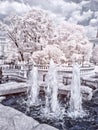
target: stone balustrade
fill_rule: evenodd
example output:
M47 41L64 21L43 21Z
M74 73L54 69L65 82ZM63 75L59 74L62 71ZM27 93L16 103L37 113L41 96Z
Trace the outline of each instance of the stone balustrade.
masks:
M21 70L11 69L5 69L7 70L3 70L3 75L17 75L23 77L25 77L25 73L27 72Z
M27 70L21 69L21 67L20 66L16 66L16 67L13 65L3 65L2 68L2 73L3 77L2 82L4 82L8 80L22 81L26 81L27 79Z
M38 70L48 70L49 66L50 65L43 65L37 64L39 65L35 65L33 66L38 67Z
M82 75L86 75L92 73L94 70L94 66L84 66L86 67L81 67L80 70L80 74ZM59 66L61 67L57 66L58 71L62 71L66 73L72 73L72 67L66 66ZM41 65L39 64L34 66L38 67L38 70L43 70L41 71L47 70L48 72L49 65Z
M29 72L32 68L31 68L32 66L28 67L30 66L26 64L21 65L23 66L19 65L3 65L2 67L3 75L6 76L12 76L18 78L16 77L23 79L21 78L26 78L26 80ZM59 73L59 78L60 82L63 82L63 77L64 77L68 78L67 77L71 78L72 76L72 66L58 66L57 64L58 75ZM45 64L40 65L42 64L36 64L38 65L33 65L33 66L38 67L39 75L40 78L38 79L41 81L43 81L43 76L46 75L49 67L49 64L45 65ZM88 66L84 67L81 67L80 69L80 73L81 77L83 76L92 74L94 72L94 68L95 67L91 66L86 67Z

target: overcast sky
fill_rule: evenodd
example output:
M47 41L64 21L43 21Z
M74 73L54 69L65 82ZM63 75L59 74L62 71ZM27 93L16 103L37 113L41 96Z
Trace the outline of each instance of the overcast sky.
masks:
M65 20L73 23L80 24L84 25L89 31L89 32L93 31L93 34L94 36L98 27L98 0L1 0L0 3L0 17L1 19L6 16L7 16L12 13L16 13L20 14L24 12L28 11L34 7L36 6L49 11L55 16L58 21L60 21Z

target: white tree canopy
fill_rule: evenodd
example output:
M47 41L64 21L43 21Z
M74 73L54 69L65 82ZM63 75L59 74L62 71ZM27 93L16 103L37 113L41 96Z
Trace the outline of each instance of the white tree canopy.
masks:
M10 40L12 47L17 48L20 55L21 59L22 60L26 60L25 57L25 53L29 53L28 55L32 54L34 51L39 50L40 50L47 45L54 35L54 25L47 12L44 11L40 9L31 9L33 10L27 13L22 16L16 16L18 15L11 16L8 18L9 24L7 31L8 31L8 36Z
M37 64L39 63L44 64L48 64L50 61L50 59L53 59L55 63L61 63L66 62L65 54L64 54L62 50L60 50L59 46L58 46L54 44L52 45L48 45L41 51L37 51L33 53L32 58Z
M23 60L34 60L37 64L38 62L45 63L49 63L49 61L51 58L57 63L80 61L78 62L81 63L84 61L89 61L91 56L92 50L92 46L88 40L85 34L84 28L81 26L69 23L64 21L59 25L54 24L54 21L50 18L50 14L49 14L43 10L34 8L33 10L21 16L17 16L15 15L9 18L10 20L10 25L7 30L11 45L12 48L18 51L14 51L17 52L19 57L18 59Z

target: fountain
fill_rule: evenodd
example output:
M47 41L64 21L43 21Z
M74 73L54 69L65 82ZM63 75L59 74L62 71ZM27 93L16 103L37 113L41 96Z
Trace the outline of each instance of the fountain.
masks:
M23 112L37 120L41 123L48 124L49 124L61 130L66 130L64 129L73 130L79 130L79 129L83 130L87 129L88 130L97 130L98 126L98 104L97 100L98 96L96 90L95 92L95 97L94 95L92 100L92 89L86 86L81 86L80 81L80 71L79 66L78 64L74 64L73 68L72 81L70 88L72 88L67 91L68 93L70 91L71 95L69 99L68 100L69 105L64 106L66 102L65 97L67 94L67 92L64 96L64 93L59 96L59 100L60 100L60 96L62 96L61 99L62 100L61 104L59 103L58 98L58 85L59 85L58 81L57 68L53 61L51 59L49 69L45 79L46 85L45 83L44 89L45 91L43 95L39 94L38 77L38 72L37 67L33 67L32 71L30 73L29 79L28 83L30 87L29 88L28 92L29 96L28 95L23 93L18 95L9 95L6 99L2 101L2 104L15 108L22 112ZM88 100L87 100L82 103L83 95L83 91L85 95L87 93ZM89 114L89 115L86 114L88 113L83 110L88 110ZM68 86L63 86L66 87ZM28 101L27 99L28 96ZM38 103L40 102L41 104ZM81 93L82 91L82 95ZM24 102L25 100L25 104ZM66 110L65 108L66 106Z
M34 66L30 73L29 78L29 86L30 84L28 92L29 92L28 96L29 94L28 98L28 101L26 102L30 105L28 106L37 105L38 103L38 99L39 91L38 78L38 71L37 67Z
M81 86L80 81L80 69L78 64L74 64L73 69L72 80L72 81L71 85L65 85L66 82L62 82L65 77L66 79L70 76L66 74L71 74L72 70L72 69L66 71L66 68L63 70L55 65L54 61L52 60L51 59L49 68L48 73L43 65L42 70L40 66L39 71L39 75L40 77L38 79L38 72L37 67L33 66L32 70L30 72L28 83L29 87L28 88L28 93L19 93L19 95L10 95L5 98L2 102L5 105L7 105L17 109L22 112L23 112L27 115L32 117L41 123L48 124L49 124L61 130L69 129L70 130L82 129L83 130L87 129L91 128L95 129L94 124L98 124L98 106L95 104L98 104L96 96L95 97L92 95L92 90L90 87L86 86ZM89 115L87 115L85 111L83 110L88 110ZM83 96L86 100L82 103ZM42 80L46 82L41 82L38 80ZM89 123L91 127L88 128ZM92 96L93 96L93 100L91 100ZM58 77L59 75L59 79L58 81ZM69 73L66 72L70 71L69 72ZM37 84L40 83L40 85ZM59 88L59 93L58 91ZM97 125L96 126L97 129Z
M58 97L58 82L57 77L58 79L57 75L57 71L56 66L53 60L51 59L49 68L48 72L46 76L46 86L47 84L46 94L45 98L46 98L45 110L49 113L49 112L52 113L50 112L56 113L59 109L59 105L57 97Z
M83 111L82 104L82 96L81 91L80 76L80 71L79 66L76 62L73 67L72 81L71 86L71 92L70 103L69 101L70 106L69 110L68 115L73 118L82 117L83 117L85 112Z

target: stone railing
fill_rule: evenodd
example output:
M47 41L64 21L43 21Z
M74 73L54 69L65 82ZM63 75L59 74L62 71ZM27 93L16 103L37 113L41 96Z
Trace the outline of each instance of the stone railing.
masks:
M25 73L21 71L13 70L7 70L2 72L4 73L2 74L9 75L14 75L22 77L25 77Z
M80 69L80 74L83 75L88 75L93 73L95 68L94 66L90 66L88 67L84 67Z
M26 66L27 65L22 66L14 65L4 65L3 67L2 65L3 75L8 75L19 76L25 78L27 78L27 74L28 70L29 70L31 69L27 67L30 67L28 65ZM69 74L69 78L72 74L72 66L61 66L57 65L57 70L62 73L63 71L66 75L67 73L67 77ZM83 75L88 75L92 73L93 73L94 69L94 66L88 66L84 67L81 67L80 70L80 74ZM45 65L37 64L38 65L33 65L39 68L37 69L40 71L48 71L49 65L50 64Z
M48 70L49 66L50 65L42 65L38 64L33 66L38 67L38 70Z
M82 66L84 67L80 67L80 74L83 75L87 75L93 73L94 69L95 69L94 66ZM57 70L60 72L64 72L68 74L72 73L72 66L57 66ZM41 71L42 69L42 71L47 70L48 72L49 65L43 65L37 64L39 65L34 65L39 68L37 69Z
M27 71L23 70L22 70L18 68L17 69L12 67L6 66L7 67L2 67L2 71L4 76L11 76L9 75L17 76L23 78L21 77L26 78L27 78Z

